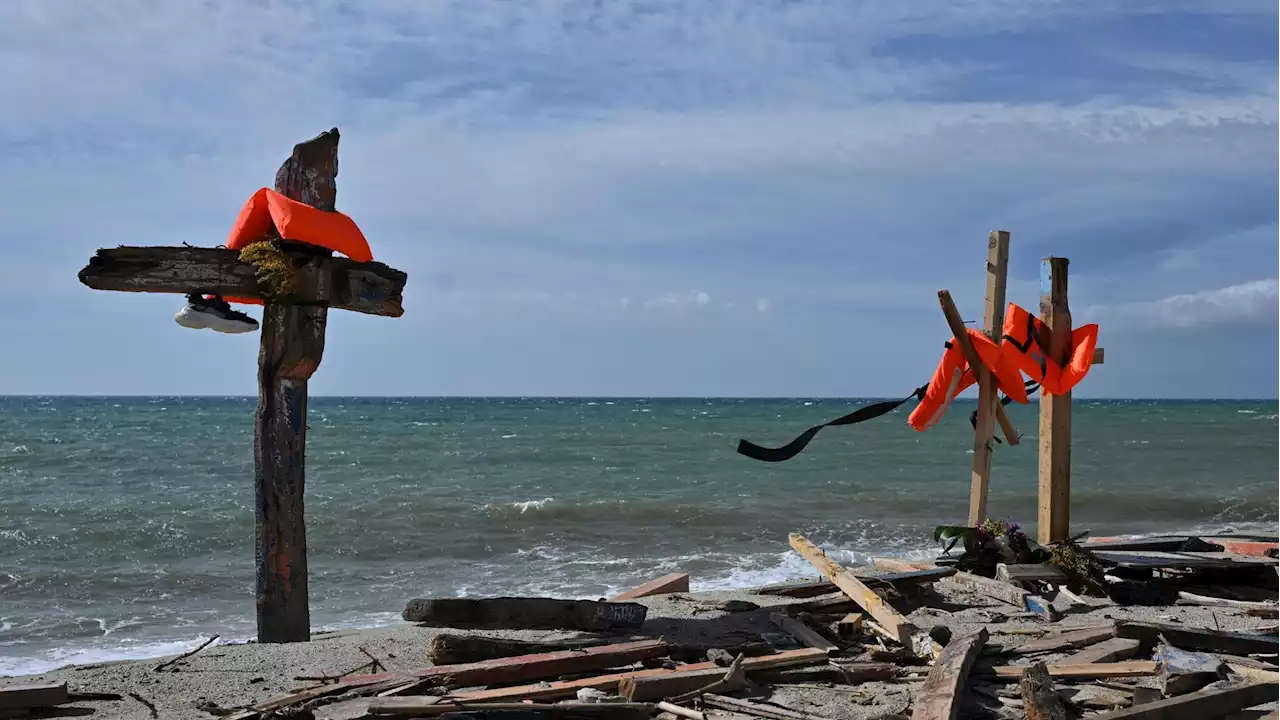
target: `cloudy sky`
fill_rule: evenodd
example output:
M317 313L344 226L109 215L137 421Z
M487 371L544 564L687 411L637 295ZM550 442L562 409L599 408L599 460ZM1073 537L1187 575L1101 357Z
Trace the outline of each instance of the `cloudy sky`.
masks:
M409 272L402 319L332 313L323 365L311 383L314 394L900 396L928 379L948 337L935 291L950 288L967 318L981 318L987 231L1012 232L1010 300L1037 309L1039 258L1069 256L1075 323L1099 322L1107 357L1077 393L1097 397L1275 397L1277 393L1277 12L1275 0L929 0L865 2L784 0L243 2L5 0L0 7L0 231L7 258L0 266L0 393L151 394L253 394L258 338L189 331L173 323L180 296L90 292L75 275L98 246L221 244L242 202L271 179L293 144L336 125L342 132L338 206L362 226L378 259Z

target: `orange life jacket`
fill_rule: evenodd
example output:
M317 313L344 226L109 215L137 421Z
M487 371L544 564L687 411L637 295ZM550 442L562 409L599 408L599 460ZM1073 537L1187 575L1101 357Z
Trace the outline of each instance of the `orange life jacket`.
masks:
M238 250L266 238L272 229L283 239L322 247L342 254L358 262L371 262L373 257L367 241L353 220L341 212L320 210L304 203L293 200L271 189L261 187L244 205L234 224L226 244L229 249ZM263 305L262 300L251 298L226 298L230 302Z
M957 341L953 338L947 345L944 354L919 403L908 418L909 424L918 431L924 431L937 422L945 413L954 398L966 389L976 383L976 377ZM980 331L968 329L967 334L982 363L994 374L998 388L1013 400L1022 403L1028 403L1027 393L1017 367L1006 354L1001 347Z
M1032 379L1040 383L1043 393L1051 395L1066 394L1085 377L1091 368L1097 344L1099 328L1097 324L1084 325L1072 331L1067 365L1061 366L1048 358L1048 349L1041 344L1041 333L1047 334L1047 328L1041 320L1023 308L1011 303L1007 308L1002 335L1002 349L1009 362Z

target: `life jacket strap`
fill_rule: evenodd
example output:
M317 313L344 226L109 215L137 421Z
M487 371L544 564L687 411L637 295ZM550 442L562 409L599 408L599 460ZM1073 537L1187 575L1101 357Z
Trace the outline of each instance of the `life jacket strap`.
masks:
M853 412L834 420L808 429L786 445L776 448L766 448L741 438L736 452L753 459L766 462L779 462L787 460L799 454L823 428L835 426L850 425L873 419L891 412L913 398L922 399L928 386L918 388L901 400L880 402L864 406Z

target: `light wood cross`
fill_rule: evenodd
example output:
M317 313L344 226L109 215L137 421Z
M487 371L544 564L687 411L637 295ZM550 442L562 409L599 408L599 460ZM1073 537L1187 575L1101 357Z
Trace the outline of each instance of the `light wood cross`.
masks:
M255 418L256 562L257 641L262 642L309 641L308 579L303 501L308 382L323 356L328 309L334 308L390 317L401 317L406 273L376 262L362 263L331 255L330 251L284 240L280 243L298 269L291 296L270 298L257 279L254 265L241 261L236 250L188 247L123 247L99 250L79 274L81 283L98 290L182 294L197 293L264 300L258 375L259 400ZM275 191L324 211L335 211L339 132L336 128L297 145L275 175Z

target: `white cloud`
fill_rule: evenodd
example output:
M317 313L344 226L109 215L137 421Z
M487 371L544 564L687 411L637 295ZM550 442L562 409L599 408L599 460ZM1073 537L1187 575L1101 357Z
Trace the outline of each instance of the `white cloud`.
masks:
M708 306L711 301L711 296L706 291L668 292L644 302L645 309L680 312L695 308L702 308Z
M1097 306L1086 309L1090 315L1096 314L1104 321L1111 319L1148 326L1175 328L1190 328L1214 324L1263 323L1275 326L1280 316L1280 281L1273 278L1242 283L1222 288L1169 296L1158 300L1126 303L1109 306Z
M768 298L762 297L757 299L756 304L756 310L760 313L766 313L770 311L772 307L771 301Z

